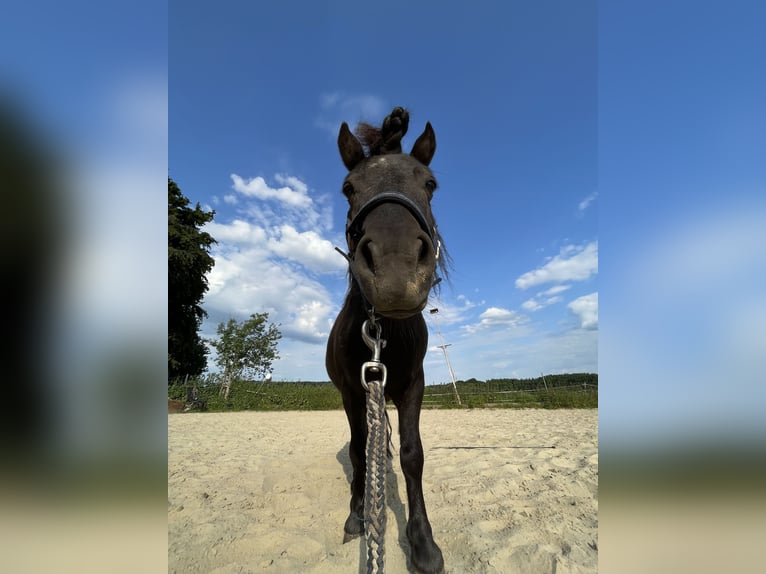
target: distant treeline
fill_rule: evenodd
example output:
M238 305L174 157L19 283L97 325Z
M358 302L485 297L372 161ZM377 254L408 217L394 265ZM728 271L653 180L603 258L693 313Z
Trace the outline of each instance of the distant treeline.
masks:
M598 404L598 375L587 373L552 375L531 379L490 379L486 381L471 379L455 382L460 400L459 406L452 383L426 386L423 408L596 408ZM168 398L186 402L194 410L225 411L334 410L343 408L340 394L330 382L258 382L237 380L233 382L228 400L220 396L220 382L217 376L207 376L184 382L178 381L168 387Z

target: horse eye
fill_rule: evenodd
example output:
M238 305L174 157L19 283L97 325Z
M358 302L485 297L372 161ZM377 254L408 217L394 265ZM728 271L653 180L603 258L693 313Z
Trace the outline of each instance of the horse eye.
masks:
M435 180L431 179L430 179L426 181L426 189L431 193L433 193L437 187L437 184Z
M347 197L350 197L354 190L353 185L349 182L344 182L342 189L343 194Z

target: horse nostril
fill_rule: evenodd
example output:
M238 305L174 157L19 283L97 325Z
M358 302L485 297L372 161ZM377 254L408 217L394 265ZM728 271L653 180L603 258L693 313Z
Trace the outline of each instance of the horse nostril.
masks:
M365 241L360 247L361 254L369 270L374 274L375 272L375 268L373 256L372 251L370 247L371 241Z
M430 250L428 245L425 241L421 240L420 241L419 259L418 257L419 264L420 263L426 262L430 254Z

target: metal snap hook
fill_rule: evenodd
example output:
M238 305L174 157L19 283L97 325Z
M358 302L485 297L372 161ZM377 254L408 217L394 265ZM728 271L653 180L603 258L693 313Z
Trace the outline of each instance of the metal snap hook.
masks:
M365 320L362 327L362 337L364 342L373 353L372 361L380 362L380 352L386 345L386 340L381 338L382 333L382 329L379 323L374 322L374 318L372 324L370 320ZM375 337L371 333L371 328L375 328Z
M361 370L361 382L365 391L369 391L367 373L380 375L380 384L385 387L387 376L387 370L384 364L380 360L380 355L381 351L386 345L386 341L381 338L382 330L381 325L375 321L374 316L370 319L365 321L362 326L362 337L364 342L371 350L373 355L370 361L363 363ZM375 331L374 338L371 332L374 328Z

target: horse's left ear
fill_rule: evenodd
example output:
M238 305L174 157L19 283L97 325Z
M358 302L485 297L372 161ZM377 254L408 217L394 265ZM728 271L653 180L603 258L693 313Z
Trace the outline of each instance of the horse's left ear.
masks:
M343 122L339 131L338 140L338 145L342 160L347 169L350 171L365 157L362 145L358 140L351 132L346 122Z
M424 131L417 139L411 150L410 155L428 167L434 155L436 147L435 133L429 121L427 123Z

